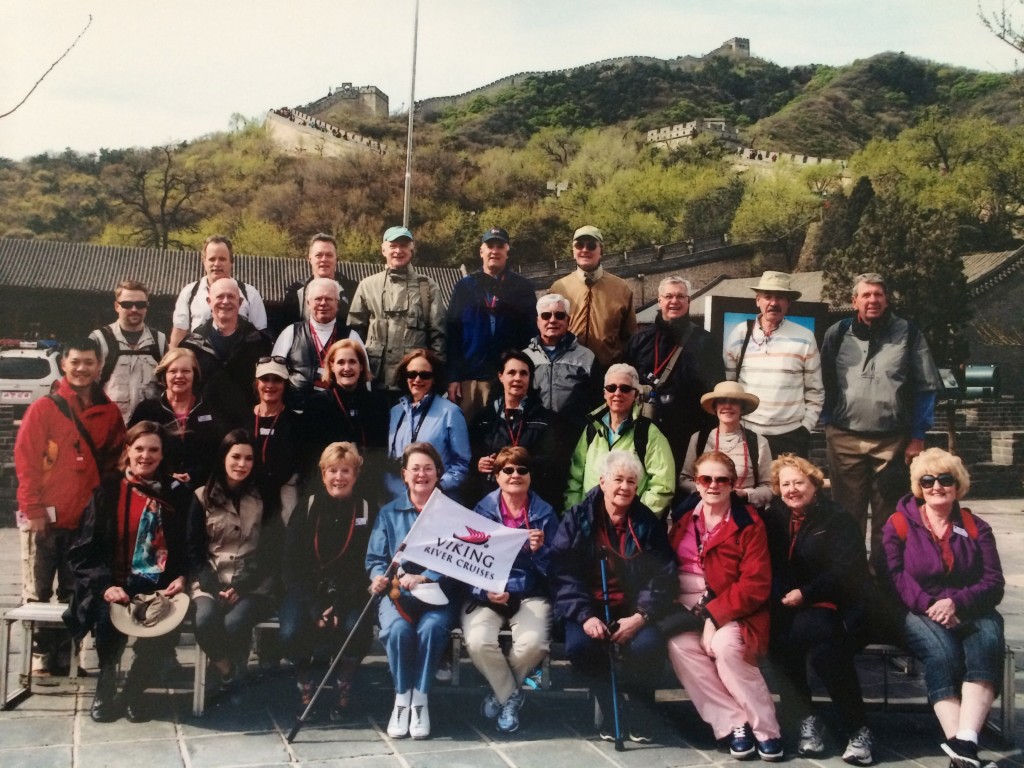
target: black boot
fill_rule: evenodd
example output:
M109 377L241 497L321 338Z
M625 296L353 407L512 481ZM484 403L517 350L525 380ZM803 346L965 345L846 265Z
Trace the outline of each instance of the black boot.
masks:
M90 718L96 722L112 722L117 720L121 713L120 707L116 699L116 671L113 665L100 667L94 699L90 711Z
M151 659L142 659L137 655L128 673L119 699L126 718L129 722L136 723L148 722L150 717L144 705L144 692L156 670L157 665L153 664Z

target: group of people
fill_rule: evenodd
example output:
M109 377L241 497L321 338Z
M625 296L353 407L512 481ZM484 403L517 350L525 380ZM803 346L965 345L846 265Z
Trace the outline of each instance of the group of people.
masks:
M956 768L978 768L977 736L1000 681L1002 576L991 528L958 504L970 482L959 458L923 445L933 414L938 375L921 332L891 311L883 277L866 273L853 281L854 316L828 328L820 351L812 330L786 316L800 294L786 273L766 272L753 287L758 313L728 332L723 346L689 318L690 282L677 276L660 282L656 322L638 331L629 285L602 269L603 233L585 225L571 239L577 268L538 299L529 281L509 269L509 235L495 227L480 236L481 268L458 282L447 306L435 282L415 270L412 231L392 226L382 236L383 271L354 285L338 272L335 240L320 233L309 244L310 279L291 285L285 303L290 317L273 342L258 289L234 279L231 241L211 236L202 250L205 277L181 290L170 337L146 325L148 290L129 280L115 289L116 322L65 346L59 389L28 408L15 445L26 601L57 598L71 602L65 620L77 639L93 631L100 665L92 718L146 720L144 690L176 643L174 627L190 597L195 634L222 685L234 686L245 674L253 625L276 611L280 624L279 653L295 667L301 705L310 705L322 668L350 634L330 687L329 715L342 719L358 695L355 676L373 638L371 623L357 621L372 594L397 695L386 731L394 738L430 735L429 691L444 665L450 629L461 625L470 656L491 687L480 709L505 734L519 728L523 683L546 655L554 632L564 633L566 654L602 706L602 737L649 741L655 691L667 660L717 739L737 758L783 759L782 726L797 728L800 755L825 754L824 721L811 705L808 667L822 680L834 704L848 762L867 766L874 758L853 656L882 626L924 661L929 693ZM484 592L403 559L401 543L433 493L442 493L492 521L528 532L502 593ZM58 637L39 632L34 666L59 670L67 655ZM825 422L832 501L822 471L808 461L811 429ZM129 634L136 634L135 659L118 694L115 670ZM779 713L758 664L771 660L781 699ZM505 627L513 638L507 650L498 641ZM864 545L871 507L870 557Z

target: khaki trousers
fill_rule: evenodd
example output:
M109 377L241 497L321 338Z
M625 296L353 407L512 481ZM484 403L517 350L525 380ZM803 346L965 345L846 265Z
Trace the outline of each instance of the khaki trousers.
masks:
M468 601L463 610L461 620L467 650L475 666L488 681L499 703L504 704L521 686L525 678L543 659L549 651L550 639L551 607L549 601L541 597L523 598L518 610L510 619L475 601ZM512 643L507 658L498 642L499 631L507 625L511 631Z

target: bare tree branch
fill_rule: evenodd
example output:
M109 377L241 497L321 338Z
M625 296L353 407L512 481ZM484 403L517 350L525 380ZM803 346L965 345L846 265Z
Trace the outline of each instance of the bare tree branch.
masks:
M8 111L0 115L0 119L4 118L12 114L25 103L42 82L48 75L70 52L75 47L91 25L93 18L90 14L86 25L72 43L59 58L57 58L35 83L21 101Z

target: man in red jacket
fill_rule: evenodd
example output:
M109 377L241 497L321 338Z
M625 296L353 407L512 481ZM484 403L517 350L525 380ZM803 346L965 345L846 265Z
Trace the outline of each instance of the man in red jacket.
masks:
M99 346L92 338L66 344L61 361L63 374L57 392L32 404L26 412L16 438L14 455L18 483L17 496L19 507L17 519L22 545L23 602L48 602L53 595L53 581L57 575L57 600L66 603L73 586L66 556L76 537L80 517L102 475L115 468L125 440L125 427L118 407L109 400L97 383L101 362ZM43 674L66 665L53 657L60 632L38 631L33 652L33 669Z

